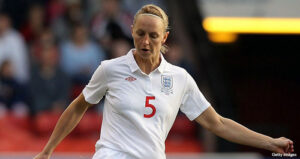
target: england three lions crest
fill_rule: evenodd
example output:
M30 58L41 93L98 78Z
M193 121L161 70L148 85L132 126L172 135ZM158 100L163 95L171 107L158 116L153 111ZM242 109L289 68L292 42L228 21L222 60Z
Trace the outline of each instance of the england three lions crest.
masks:
M162 75L161 78L161 86L162 84L161 88L161 92L163 92L167 95L172 94L173 92L173 88L172 90L173 86L173 80L172 76L166 75Z

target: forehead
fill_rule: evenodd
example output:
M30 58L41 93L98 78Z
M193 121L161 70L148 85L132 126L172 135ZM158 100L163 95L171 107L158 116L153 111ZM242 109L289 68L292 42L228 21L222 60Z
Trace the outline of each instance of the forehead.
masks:
M137 18L134 26L135 29L140 29L152 31L164 31L164 26L163 21L160 17L153 15L143 14L139 14Z

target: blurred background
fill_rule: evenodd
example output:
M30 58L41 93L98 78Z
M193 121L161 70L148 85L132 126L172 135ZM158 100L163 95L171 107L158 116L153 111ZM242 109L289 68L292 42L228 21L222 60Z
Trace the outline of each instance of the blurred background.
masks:
M130 30L134 14L142 5L150 3L158 5L166 11L170 19L170 35L167 43L169 50L165 57L171 63L183 67L195 78L201 91L212 104L219 114L232 119L255 131L274 137L286 136L295 142L295 155L299 155L296 142L300 141L299 106L298 99L300 95L300 44L300 0L190 0L186 1L174 0L0 0L0 158L31 158L44 147L61 113L66 107L82 90L101 61L121 56L127 53L133 46ZM194 122L190 122L183 113L179 113L166 141L166 151L169 159L184 158L188 159L201 158L273 158L271 152L230 143L218 137L203 129ZM98 138L101 127L103 103L89 110L75 129L57 148L54 154L54 158L91 158L94 151L94 145Z

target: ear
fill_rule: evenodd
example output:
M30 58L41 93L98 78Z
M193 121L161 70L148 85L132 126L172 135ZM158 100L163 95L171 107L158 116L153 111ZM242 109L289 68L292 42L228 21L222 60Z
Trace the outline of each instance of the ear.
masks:
M166 41L168 37L169 33L169 31L167 31L164 36L163 39L162 43L163 45Z

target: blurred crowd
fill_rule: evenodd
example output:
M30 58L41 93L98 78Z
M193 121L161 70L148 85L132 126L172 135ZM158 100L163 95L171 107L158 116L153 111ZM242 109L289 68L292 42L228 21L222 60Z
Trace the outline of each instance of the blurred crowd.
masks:
M1 5L0 20L0 115L9 112L17 114L34 116L41 112L47 111L60 112L64 110L71 100L75 98L81 91L87 83L94 71L103 60L109 59L121 56L127 53L133 46L131 35L131 26L134 14L141 6L147 3L154 3L165 8L162 1L120 0L34 0L26 2L22 1L1 0ZM180 66L187 67L181 48L173 39L169 44L169 51L166 56L169 62Z

